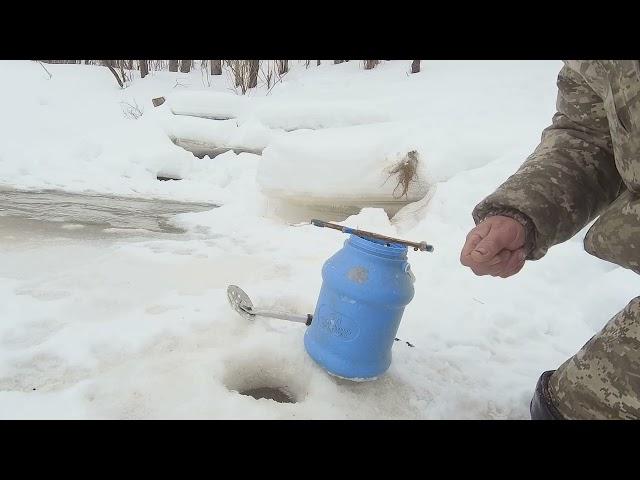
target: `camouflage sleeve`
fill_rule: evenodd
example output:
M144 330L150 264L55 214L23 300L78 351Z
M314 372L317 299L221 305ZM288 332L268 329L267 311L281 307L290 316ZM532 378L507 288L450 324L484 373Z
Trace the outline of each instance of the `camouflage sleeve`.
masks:
M472 218L478 223L495 211L516 211L522 215L520 220L528 231L527 241L530 245L528 259L535 260L542 258L550 247L572 237L617 197L621 184L621 178L615 166L608 121L602 100L578 72L565 65L558 76L557 113L553 116L552 125L543 131L541 143L517 171L492 194L475 207ZM528 221L534 225L527 227Z
M524 227L525 237L524 251L527 256L534 250L536 242L536 229L532 220L526 215L516 209L503 207L501 208L491 208L483 213L482 218L474 218L477 224L481 222L486 218L492 216L504 216L509 217L519 222Z

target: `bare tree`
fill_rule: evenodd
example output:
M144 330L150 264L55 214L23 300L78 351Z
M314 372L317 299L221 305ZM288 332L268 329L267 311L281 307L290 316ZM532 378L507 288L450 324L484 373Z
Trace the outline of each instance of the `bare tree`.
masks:
M50 79L52 78L52 74L46 68L42 62L43 61L38 61L38 62L48 75L48 79Z
M164 60L151 60L149 61L150 65L150 69L155 71L164 70L168 65L170 61ZM177 65L176 63L176 67L175 71L177 71Z
M189 73L192 65L192 60L182 60L181 63L180 68L180 72L185 73Z
M147 76L149 72L149 68L148 61L146 60L138 60L139 68L141 74L141 78L145 78L145 76Z
M288 64L288 60L277 60L278 74L279 75L283 75L288 72L289 69ZM307 68L309 64L309 61L307 61Z
M260 60L248 60L249 70L249 77L248 88L254 88L257 86L257 82L259 70Z
M260 73L260 68L261 60L226 60L225 62L233 76L235 88L240 88L242 94L245 94L248 90L257 86L259 71Z
M103 60L102 63L109 69L116 79L118 83L121 88L125 88L123 82L117 72L113 66L115 62L112 60Z
M125 67L126 61L124 60L120 60L116 62L119 67L122 80L123 84L130 80L127 76L127 75L125 71Z
M380 60L364 60L364 69L368 70L371 69L375 68L380 62Z
M267 61L266 64L266 72L261 68L263 78L266 82L267 90L270 91L272 87L272 84L274 70L272 69L269 61ZM282 76L278 76L279 79ZM274 86L276 82L273 82Z
M317 60L317 66L320 66L321 64L321 60Z
M413 60L412 62L411 69L411 73L419 73L420 71L420 60Z
M169 71L172 72L177 72L178 70L178 60L169 60Z
M245 94L248 89L249 77L248 61L242 60L227 60L226 63L233 76L235 88L240 88L242 94Z
M210 60L211 66L211 74L214 75L222 75L222 61L220 60Z
M242 93L244 94L246 90L243 83L244 63L242 60L227 60L226 62L229 69L233 75L234 79L234 87L242 87Z

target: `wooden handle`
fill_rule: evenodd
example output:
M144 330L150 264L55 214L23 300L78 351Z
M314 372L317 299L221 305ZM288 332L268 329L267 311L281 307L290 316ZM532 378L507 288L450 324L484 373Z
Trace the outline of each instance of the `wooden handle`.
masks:
M425 242L414 242L391 237L371 232L354 229L316 219L312 219L311 224L320 227L325 227L330 228L365 238L367 237L385 241L391 243L401 244L412 247L416 251L422 251L433 252L434 248Z

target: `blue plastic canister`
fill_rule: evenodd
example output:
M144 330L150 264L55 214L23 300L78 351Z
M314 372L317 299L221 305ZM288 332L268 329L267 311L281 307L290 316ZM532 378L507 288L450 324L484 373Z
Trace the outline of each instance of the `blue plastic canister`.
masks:
M326 261L322 270L323 281L312 322L305 334L304 343L307 352L317 363L333 375L354 380L373 379L386 371L391 364L392 348L405 307L414 297L414 278L407 260L407 247L399 244L391 244L352 235L345 242L343 248Z

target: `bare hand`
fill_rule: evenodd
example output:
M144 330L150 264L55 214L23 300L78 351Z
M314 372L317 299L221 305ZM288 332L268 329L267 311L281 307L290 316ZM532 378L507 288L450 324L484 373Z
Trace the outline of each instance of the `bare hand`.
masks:
M459 259L463 265L471 268L476 275L488 275L506 278L519 272L524 265L526 255L524 250L525 238L525 231L521 223L512 218L504 216L492 216L487 218L468 233Z

